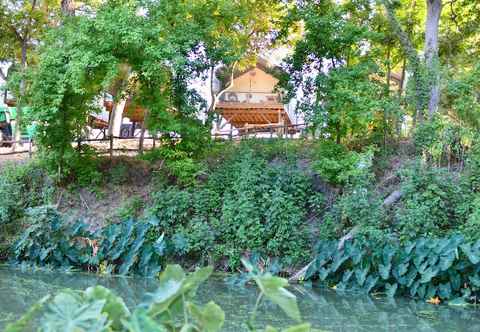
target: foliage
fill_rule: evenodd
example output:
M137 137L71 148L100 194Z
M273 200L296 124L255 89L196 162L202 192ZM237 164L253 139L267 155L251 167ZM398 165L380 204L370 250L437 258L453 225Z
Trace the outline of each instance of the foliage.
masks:
M150 152L145 155L142 158L151 162L155 162L160 160L162 167L165 167L168 176L174 180L177 184L184 186L194 185L196 183L197 177L203 174L205 170L203 163L194 158L196 155L200 154L203 148L198 147L198 150L189 152L182 150L177 146L167 146Z
M81 223L70 225L66 224L54 206L40 206L27 210L26 224L29 225L21 235L13 248L13 252L14 256L17 261L26 260L42 265L49 264L60 266L64 266L88 264L92 255L93 248L87 240L89 233L85 224Z
M319 143L314 146L313 158L314 162L313 168L322 178L333 184L338 184L345 185L348 181L349 177L356 171L362 158L360 154L353 151L349 151L345 146L326 140Z
M475 300L480 290L480 283L478 279L480 256L480 240L468 243L462 235L454 235L444 238L420 238L402 245L387 241L371 243L360 240L346 242L344 248L339 250L337 241L321 241L317 244L315 260L307 274L308 278L315 276L333 286L337 291L348 290L356 290L368 293L383 293L390 297L396 294L402 294L423 299L430 299L438 296L442 300L465 304Z
M104 272L125 274L133 272L143 275L155 275L161 268L160 264L164 253L163 236L153 236L148 234L155 227L154 223L143 221L135 221L130 219L120 223L108 225L97 232L92 232L84 222L80 221L69 223L51 206L41 206L29 210L26 222L29 226L21 235L13 248L14 257L17 262L25 260L43 266L49 264L54 266L71 267L82 267L86 269L96 269Z
M45 171L38 163L34 162L21 165L5 165L0 171L0 225L11 223L17 221L23 217L24 210L31 207L48 203L52 198L55 189L52 180L46 176Z
M396 226L401 240L411 239L415 239L421 236L436 237L443 236L457 229L455 228L462 223L463 219L459 211L460 206L463 202L466 191L459 185L459 180L452 174L443 169L437 169L426 166L422 166L417 163L410 167L405 168L401 173L402 181L401 189L403 194L401 204L397 207L395 212Z
M43 300L17 322L7 326L6 332L17 331L34 321L32 316L36 313L38 307L46 307L46 311L41 316L41 323L39 331L66 331L71 332L80 330L91 331L127 331L131 332L150 331L187 331L210 332L220 331L226 318L222 309L213 302L201 305L194 302L195 294L198 287L209 278L212 271L210 267L199 269L187 275L179 265L169 265L160 276L158 289L152 293L148 294L146 301L130 311L126 306L123 300L106 288L99 286L91 287L83 291L64 290L52 298ZM282 308L286 314L299 322L300 316L295 296L284 288L289 284L286 280L268 275L259 275L254 277L260 291L260 297L264 296ZM290 331L307 332L311 330L309 324L303 324L283 331ZM250 331L255 331L254 322L248 326ZM267 331L277 331L272 327L267 327Z
M468 239L472 241L477 239L480 231L480 198L478 194L471 195L473 196L467 202L469 210L464 223L459 226L460 232Z
M427 163L439 166L448 166L449 168L455 164L461 164L465 163L466 156L466 152L471 144L474 136L472 131L467 128L454 124L450 123L444 119L437 117L430 122L419 125L414 132L414 142L418 153L422 154Z
M388 89L380 78L385 75L377 56L379 42L382 36L374 30L363 16L362 12L347 2L339 4L328 1L299 1L290 16L290 20L304 22L305 33L302 39L296 43L293 55L287 59L285 67L287 74L283 77L282 85L289 90L289 97L300 96L299 109L304 115L306 120L315 127L321 137L334 138L338 144L342 140L363 138L372 133L372 129L382 127L387 132L397 108L397 101L389 96ZM364 9L373 12L372 4L364 3Z
M265 157L249 142L243 143L219 165L214 165L206 175L206 181L191 188L168 187L153 194L151 206L148 213L159 220L158 232L165 232L166 237L174 242L175 253L181 256L185 254L207 261L211 259L217 261L224 258L228 259L227 265L231 268L237 267L244 252L258 251L265 256L281 257L284 262L296 263L304 259L309 245L308 226L307 221L314 203L319 194L314 191L312 181L308 174L296 167L296 159L285 160L280 156L273 160L265 159L272 152L264 151Z
M344 157L340 154L339 163L343 163L347 166L338 168L339 174L337 177L344 185L342 193L336 198L331 207L325 214L322 222L319 227L319 237L327 239L335 239L343 235L354 227L367 238L374 239L385 236L386 228L386 215L382 205L381 196L373 185L374 181L374 176L372 170L373 154L372 150L361 153L350 152L343 150ZM327 153L326 160L332 160L333 156L329 158ZM330 161L329 164L334 165L335 161Z

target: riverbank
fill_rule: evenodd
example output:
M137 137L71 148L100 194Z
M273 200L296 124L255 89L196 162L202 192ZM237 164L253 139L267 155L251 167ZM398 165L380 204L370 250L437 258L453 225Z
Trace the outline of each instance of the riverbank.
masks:
M311 265L317 260L317 246L325 241L341 241L344 252L328 264L346 264L329 281L330 286L350 288L347 282L365 269L365 265L356 273L349 262L351 244L378 246L374 261L368 262L372 269L370 282L378 278L369 291L387 291L394 293L404 286L394 273L403 262L392 264L388 269L389 276L382 279L381 264L385 270L390 262L381 260L383 247L396 246L402 249L424 237L434 241L463 234L463 239L456 247L469 243L476 256L477 226L475 178L476 163L466 164L461 170L436 166L415 159L407 142L389 154L369 149L361 151L350 150L330 142L294 140L249 140L239 143L213 143L206 153L195 155L173 155L162 150L150 152L141 158L83 158L75 165L70 182L59 182L36 160L20 167L4 168L0 188L0 215L4 256L41 265L71 265L91 271L109 271L116 273L154 274L169 262L179 262L189 269L211 264L218 271L237 271L241 256L253 258L259 267L288 276L302 270L300 277L320 278L325 273L322 266ZM412 284L427 270L436 289L417 288L411 296L448 299L459 296L462 286L445 297L447 286L443 271L432 274L443 257L439 250L436 262L414 264L418 272L404 291L410 291ZM470 273L459 272L468 284L471 294L466 294L467 301L478 291L469 279ZM462 259L469 258L469 250L462 252Z

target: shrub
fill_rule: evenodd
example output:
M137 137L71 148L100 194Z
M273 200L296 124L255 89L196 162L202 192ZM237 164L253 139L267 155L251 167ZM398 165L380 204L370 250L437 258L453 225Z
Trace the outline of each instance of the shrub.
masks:
M168 174L178 185L187 186L195 184L198 176L204 173L205 167L202 163L193 158L191 153L188 153L175 147L166 146L161 148L148 152L142 157L145 160L152 162L160 160L162 161L162 165L166 168Z
M373 151L366 151L368 152L355 154L356 163L355 167L345 171L339 175L339 179L345 179L345 185L342 192L333 204L330 210L325 214L324 219L319 229L320 237L326 239L335 239L345 235L352 227L357 227L362 234L370 239L374 239L384 237L386 230L386 216L382 204L381 196L373 185L374 181L374 176L372 171Z
M322 141L314 146L313 157L314 162L313 165L314 170L323 178L330 183L333 184L345 185L351 176L355 176L357 169L363 158L362 155L354 151L350 151L345 147L343 145L337 144L331 141Z
M107 226L98 233L93 233L83 221L68 223L53 206L42 206L28 210L27 227L12 249L15 261L28 261L43 266L49 264L55 266L70 267L70 266L101 270L123 274L134 272L144 275L151 276L156 274L160 271L162 258L165 253L164 236L157 236L151 232L156 224L152 222L128 220L124 222Z
M464 224L460 225L460 230L465 237L470 240L477 240L480 233L480 195L477 193L469 200L467 202L469 210L470 211Z
M201 260L219 262L226 259L229 269L239 266L241 254L258 250L263 256L282 257L283 263L296 264L305 260L308 255L311 238L309 234L311 227L308 222L312 209L322 207L322 197L313 191L312 178L297 167L296 160L292 157L285 157L269 161L266 157L252 149L253 142L248 141L240 144L236 153L230 154L221 164L217 164L208 172L206 181L191 188L171 187L153 194L152 204L148 213L159 220L159 228L171 242L176 255L194 257Z
M0 225L13 222L23 217L25 209L50 202L53 197L55 189L52 181L46 174L45 170L36 162L31 162L26 164L9 165L4 167L0 170Z
M417 163L412 166L408 167L401 171L402 184L401 189L403 194L402 199L402 203L395 210L396 228L402 240L415 239L421 236L443 236L452 231L463 222L462 218L458 211L463 196L459 180L452 173L440 168L434 168Z
M480 279L478 275L478 264L480 260L480 240L473 242L466 241L463 236L457 234L446 238L421 238L401 245L397 242L391 242L387 240L374 242L359 240L347 241L341 250L337 241L320 241L316 247L316 257L306 274L306 278L316 277L339 290L355 290L367 293L383 293L390 297L396 294L403 294L423 299L438 297L443 300L450 300L452 304L464 305L477 300L480 290Z

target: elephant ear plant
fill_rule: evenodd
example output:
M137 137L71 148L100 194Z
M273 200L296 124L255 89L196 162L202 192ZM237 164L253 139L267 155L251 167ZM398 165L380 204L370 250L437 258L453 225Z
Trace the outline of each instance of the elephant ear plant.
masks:
M47 332L61 331L66 332L88 331L93 332L170 332L178 331L185 332L215 332L221 330L225 320L225 315L222 309L213 302L201 305L193 302L198 286L208 279L212 272L212 267L199 269L187 275L179 265L169 265L160 275L160 280L158 289L152 293L148 294L145 301L132 310L128 309L123 300L108 289L101 286L90 287L84 291L65 290L54 296L45 298L35 305L18 321L7 326L5 332L15 332L24 331L33 326L39 326L38 331ZM265 297L280 306L287 315L297 321L301 320L295 296L284 288L289 283L284 279L265 274L266 275L252 275L260 290L259 299L247 326L250 331L256 331L254 319L260 300ZM306 332L311 331L310 324L302 324L282 330L288 332ZM265 331L274 332L279 330L268 326Z

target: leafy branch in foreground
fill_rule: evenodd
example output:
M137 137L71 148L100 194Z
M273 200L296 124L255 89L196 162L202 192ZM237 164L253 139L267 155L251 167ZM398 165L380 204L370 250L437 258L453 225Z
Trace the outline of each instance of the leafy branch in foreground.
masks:
M46 332L60 331L65 332L87 331L94 332L98 331L125 332L171 332L175 331L206 332L213 332L220 331L225 321L225 315L222 309L215 303L199 304L193 302L198 287L209 278L213 269L209 267L199 269L187 275L179 265L169 265L161 275L158 289L154 292L147 295L145 301L132 310L128 309L123 300L108 289L101 286L90 287L84 291L64 290L52 298L46 298L35 305L18 321L7 326L4 332L12 332L21 331L37 322L39 326L39 331ZM252 275L260 290L259 299L264 297L281 307L288 316L300 323L301 319L295 296L284 288L289 283L284 279L265 274L263 275ZM281 330L285 332L307 332L312 331L310 324L302 324ZM259 302L258 300L251 320L247 324L249 331L256 331L254 319ZM278 330L268 325L265 332L274 332ZM45 309L40 317L36 317L40 309Z

